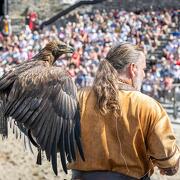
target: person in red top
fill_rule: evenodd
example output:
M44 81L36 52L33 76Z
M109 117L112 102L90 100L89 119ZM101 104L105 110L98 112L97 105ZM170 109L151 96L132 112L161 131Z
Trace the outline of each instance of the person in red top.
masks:
M35 23L38 17L37 13L31 10L29 10L29 11L26 18L27 18L29 27L31 30L32 31L34 31L36 26L36 24Z
M79 47L77 51L73 53L71 60L72 64L73 62L78 68L80 64L80 53L81 49Z
M176 65L179 65L180 67L180 60L178 60L177 62L176 60Z

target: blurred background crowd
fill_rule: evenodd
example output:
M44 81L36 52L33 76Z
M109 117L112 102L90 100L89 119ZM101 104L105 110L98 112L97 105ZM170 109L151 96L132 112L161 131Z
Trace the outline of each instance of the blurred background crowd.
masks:
M180 146L180 128L178 124L180 115L180 104L176 103L175 100L180 102L180 87L179 94L173 95L175 85L180 86L180 5L178 0L101 0L89 0L90 3L97 1L100 3L95 4L80 6L59 17L51 23L42 25L44 23L57 15L70 6L80 2L80 0L0 0L0 77L16 65L23 62L28 61L44 47L47 42L57 38L73 46L76 50L72 56L62 56L55 64L67 69L75 81L78 87L88 86L92 84L100 61L104 59L110 48L117 43L125 41L129 41L142 47L146 55L147 63L146 76L143 83L142 90L145 93L155 98L163 104L173 123L173 128L177 137L177 142ZM15 140L15 136L11 134L8 141L4 141L0 140L0 180L18 180L22 179L29 180L52 179L50 180L65 179L70 179L70 175L65 176L59 168L59 177L54 177L50 164L43 162L42 166L35 166L35 157L31 154L27 154L22 148L22 143ZM165 180L180 179L180 172L174 177L161 176L157 169L151 180L157 180L161 179Z
M71 16L66 16L67 20L65 25L57 26L54 25L46 27L42 29L38 28L38 16L36 12L31 12L27 14L24 29L18 34L12 33L11 20L7 15L2 20L0 38L0 76L1 76L15 65L31 59L39 50L43 48L48 41L59 38L61 40L73 46L76 50L70 59L63 55L57 62L57 66L61 66L67 69L79 87L88 86L92 84L99 62L106 57L106 55L110 48L117 43L126 41L131 42L140 46L144 49L147 59L147 64L146 77L143 84L142 89L143 92L157 99L168 100L174 83L180 83L180 33L178 25L180 11L171 9L167 10L161 10L153 11L153 10L134 12L129 12L122 10L110 9L108 10L102 9L89 12L84 12L76 11L73 15L73 20L71 20Z

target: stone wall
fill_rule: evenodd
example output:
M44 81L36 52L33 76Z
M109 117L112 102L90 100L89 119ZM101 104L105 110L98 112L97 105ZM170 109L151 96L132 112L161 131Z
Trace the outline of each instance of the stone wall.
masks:
M37 12L41 20L42 19L46 19L54 15L61 10L64 3L60 0L8 0L8 5L9 13L10 17L15 18L19 18L20 16L24 16L27 9L28 8L32 9L32 10Z

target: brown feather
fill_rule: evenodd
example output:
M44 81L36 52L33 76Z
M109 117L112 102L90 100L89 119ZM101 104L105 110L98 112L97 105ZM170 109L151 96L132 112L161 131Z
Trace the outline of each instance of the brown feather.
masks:
M67 172L66 164L66 160L71 161L76 159L75 149L79 149L80 154L82 158L84 157L80 140L80 120L77 98L77 88L67 72L58 67L53 66L54 63L59 56L65 53L72 52L72 48L67 46L63 42L53 41L45 46L36 56L34 56L31 62L27 62L17 66L14 70L6 74L0 81L0 94L7 94L7 102L3 101L5 103L3 112L7 117L12 116L18 124L22 124L26 131L30 130L41 149L45 151L47 156L48 160L52 160L52 166L56 175L57 173L57 152L59 149L61 156L61 161L64 171ZM0 124L4 124L3 118L0 118Z

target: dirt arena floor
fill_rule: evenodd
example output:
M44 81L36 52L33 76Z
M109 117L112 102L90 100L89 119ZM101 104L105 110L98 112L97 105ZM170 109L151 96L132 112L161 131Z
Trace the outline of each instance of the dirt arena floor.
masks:
M45 160L43 161L43 165L40 166L36 165L36 148L35 151L35 155L31 154L31 153L24 150L23 141L24 140L16 140L14 135L10 132L8 140L2 141L0 138L0 180L70 180L70 176L71 172L67 175L64 174L59 165L59 175L55 176L51 168L51 164ZM157 169L151 179L154 180L180 180L180 169L177 175L171 177L165 176L160 175ZM177 137L177 141L180 147L180 125L173 125L175 133Z

